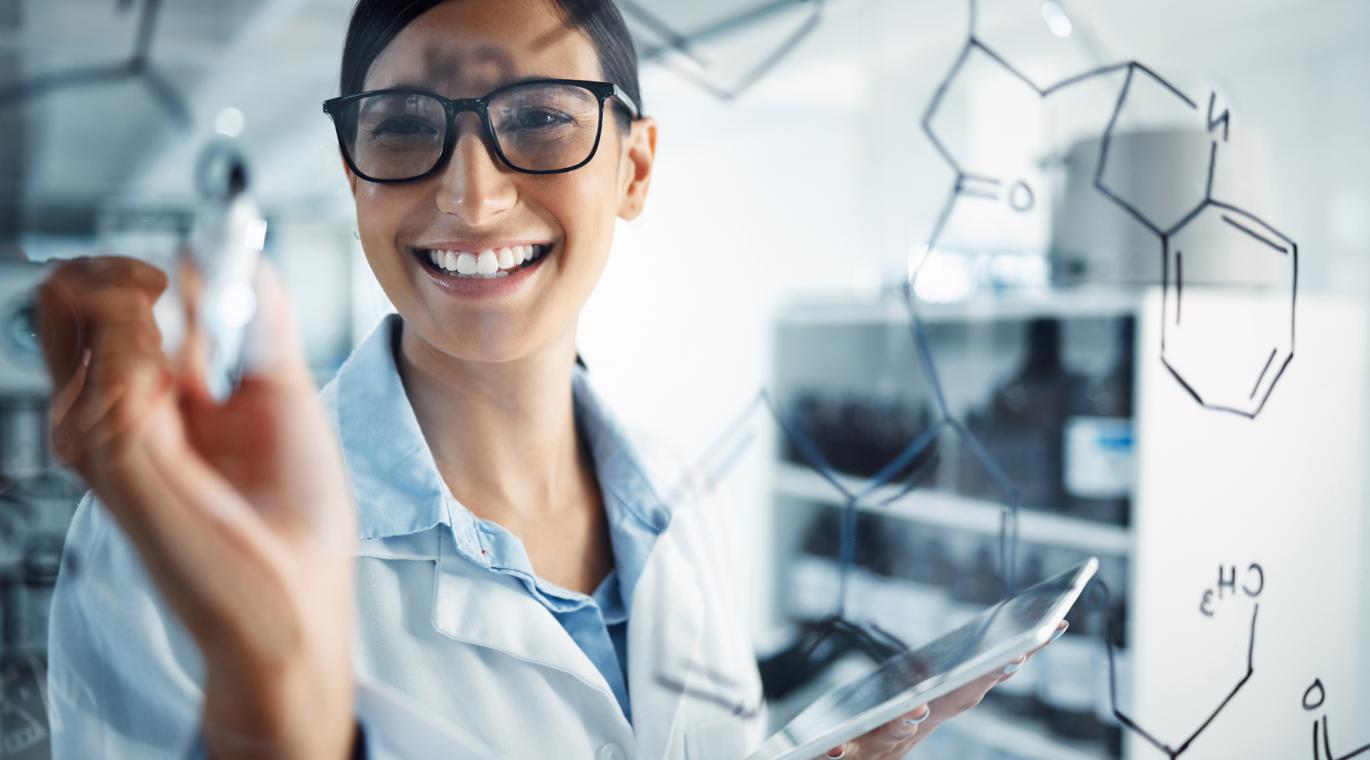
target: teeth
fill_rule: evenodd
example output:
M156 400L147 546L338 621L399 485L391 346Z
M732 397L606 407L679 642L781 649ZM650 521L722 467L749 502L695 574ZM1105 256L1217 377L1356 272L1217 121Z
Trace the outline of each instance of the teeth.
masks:
M488 249L481 252L476 262L476 273L483 275L491 275L498 271L499 266L497 257L493 249Z
M543 253L539 246L529 245L522 245L474 252L450 250L428 250L427 255L435 267L465 277L488 279L507 277L511 271L536 259Z

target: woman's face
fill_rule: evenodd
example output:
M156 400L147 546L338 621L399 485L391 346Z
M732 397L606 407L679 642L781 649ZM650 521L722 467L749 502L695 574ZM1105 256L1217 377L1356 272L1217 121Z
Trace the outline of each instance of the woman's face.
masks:
M648 119L635 121L630 133L621 130L607 101L602 138L592 161L579 169L562 174L534 175L512 171L497 158L474 111L458 115L452 159L434 175L416 182L377 185L348 174L355 200L359 232L370 267L405 322L407 334L449 356L482 363L518 360L559 341L573 346L575 320L605 265L616 218L635 218L645 200L655 145L655 125ZM594 46L581 30L568 28L550 0L448 0L411 22L376 58L366 78L364 90L413 85L453 99L482 96L510 80L530 76L594 80L604 79ZM509 248L517 261L520 246L542 246L545 253L531 265L493 279L461 278L433 266L430 251L479 252Z

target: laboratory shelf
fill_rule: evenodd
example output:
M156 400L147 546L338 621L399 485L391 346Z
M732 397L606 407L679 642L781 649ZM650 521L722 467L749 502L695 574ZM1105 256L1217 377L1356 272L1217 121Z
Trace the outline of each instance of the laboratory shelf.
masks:
M947 722L944 727L975 739L979 743L1002 751L1022 760L1097 760L1113 755L1101 744L1068 739L1047 731L1040 723L1010 714L990 703L984 703Z
M929 489L906 494L884 506L860 506L864 511L996 537L999 533L1005 505L991 501L972 498L949 492ZM1019 536L1023 541L1074 549L1094 554L1125 556L1133 552L1133 537L1127 528L1027 509L1019 509ZM777 462L773 483L776 494L789 498L833 506L845 506L845 498L817 473L805 467ZM848 490L863 491L867 481L860 478L838 475L838 479ZM878 490L869 501L877 503L883 501ZM893 491L894 486L887 486L883 490Z
M1118 317L1133 314L1140 310L1144 293L1134 289L1093 286L1072 289L1016 292L1012 294L979 296L959 301L940 303L919 302L919 316L924 323L996 321L1020 321L1046 317L1056 319ZM888 299L872 302L855 302L849 299L820 300L815 298L806 299L780 311L776 320L780 326L816 326L904 324L911 318L907 306L899 300Z

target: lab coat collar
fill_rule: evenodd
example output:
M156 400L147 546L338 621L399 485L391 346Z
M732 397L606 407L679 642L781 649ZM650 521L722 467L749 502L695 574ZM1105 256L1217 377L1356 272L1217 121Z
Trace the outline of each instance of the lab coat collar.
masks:
M356 495L360 539L364 540L412 534L443 524L451 524L448 514L447 491L406 394L394 356L402 322L398 314L388 314L360 344L321 393L325 404L335 413L346 466Z
M435 587L432 618L433 629L450 639L490 649L544 667L567 673L583 683L601 698L601 708L631 734L631 728L605 678L545 607L532 598L513 577L484 572L461 556L451 543L451 537L440 535L437 540L438 557L435 563Z

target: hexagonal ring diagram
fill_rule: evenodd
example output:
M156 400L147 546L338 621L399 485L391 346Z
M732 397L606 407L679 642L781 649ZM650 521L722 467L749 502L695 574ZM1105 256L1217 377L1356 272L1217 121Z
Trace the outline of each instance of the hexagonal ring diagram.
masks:
M1179 229L1164 238L1164 290L1162 338L1162 362L1180 383L1203 407L1255 418L1294 356L1297 285L1297 247L1295 242L1255 216L1229 205L1209 200Z

